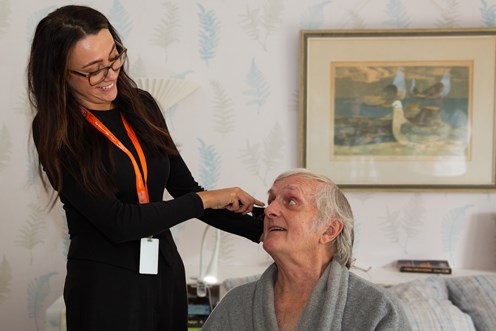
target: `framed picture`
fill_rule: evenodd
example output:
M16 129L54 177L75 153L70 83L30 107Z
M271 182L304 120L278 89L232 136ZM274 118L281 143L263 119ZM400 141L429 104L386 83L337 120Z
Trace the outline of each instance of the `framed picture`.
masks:
M471 190L488 191L496 189L495 151L496 29L456 29L436 30L419 29L415 30L305 30L300 33L300 102L299 161L301 166L328 176L344 189L407 190Z

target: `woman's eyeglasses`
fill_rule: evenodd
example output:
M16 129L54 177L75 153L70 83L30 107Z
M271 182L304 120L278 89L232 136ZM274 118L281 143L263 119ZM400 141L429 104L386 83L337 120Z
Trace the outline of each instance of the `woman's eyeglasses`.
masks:
M98 84L105 80L107 76L110 69L116 72L123 66L127 58L127 49L116 41L116 45L121 49L121 51L110 64L110 65L92 72L86 73L81 72L74 70L69 70L70 72L88 78L89 85L93 86Z

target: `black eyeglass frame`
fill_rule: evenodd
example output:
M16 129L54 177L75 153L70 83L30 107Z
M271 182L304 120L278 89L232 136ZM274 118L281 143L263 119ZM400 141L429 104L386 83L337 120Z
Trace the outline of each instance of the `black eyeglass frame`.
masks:
M118 47L123 50L121 50L113 61L107 66L91 72L87 73L80 72L75 70L69 69L69 72L79 75L88 79L88 82L90 86L94 86L100 83L105 80L107 76L110 69L111 69L115 72L116 72L121 69L125 62L127 58L126 54L127 52L127 48L125 48L122 44L117 41L115 41L116 47ZM99 74L103 71L104 71L104 75L102 76L103 78L97 82L93 84L91 82L91 77ZM113 66L117 60L118 60L123 57L121 56L125 56L125 57L121 64L118 68L114 68Z

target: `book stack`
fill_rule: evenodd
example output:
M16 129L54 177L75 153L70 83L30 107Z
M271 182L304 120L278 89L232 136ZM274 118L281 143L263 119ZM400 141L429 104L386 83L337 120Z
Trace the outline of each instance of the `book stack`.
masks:
M451 274L452 270L447 260L397 260L397 269L401 272L431 273L444 274Z

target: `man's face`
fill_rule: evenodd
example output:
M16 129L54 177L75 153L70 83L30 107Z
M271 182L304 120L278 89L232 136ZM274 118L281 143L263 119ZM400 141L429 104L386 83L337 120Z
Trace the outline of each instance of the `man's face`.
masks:
M322 231L314 231L312 228L317 216L317 209L314 194L321 183L302 176L294 175L283 179L275 183L269 191L268 204L265 210L263 248L275 259L285 256L291 259L305 258L315 253L316 248L319 244L319 240Z

